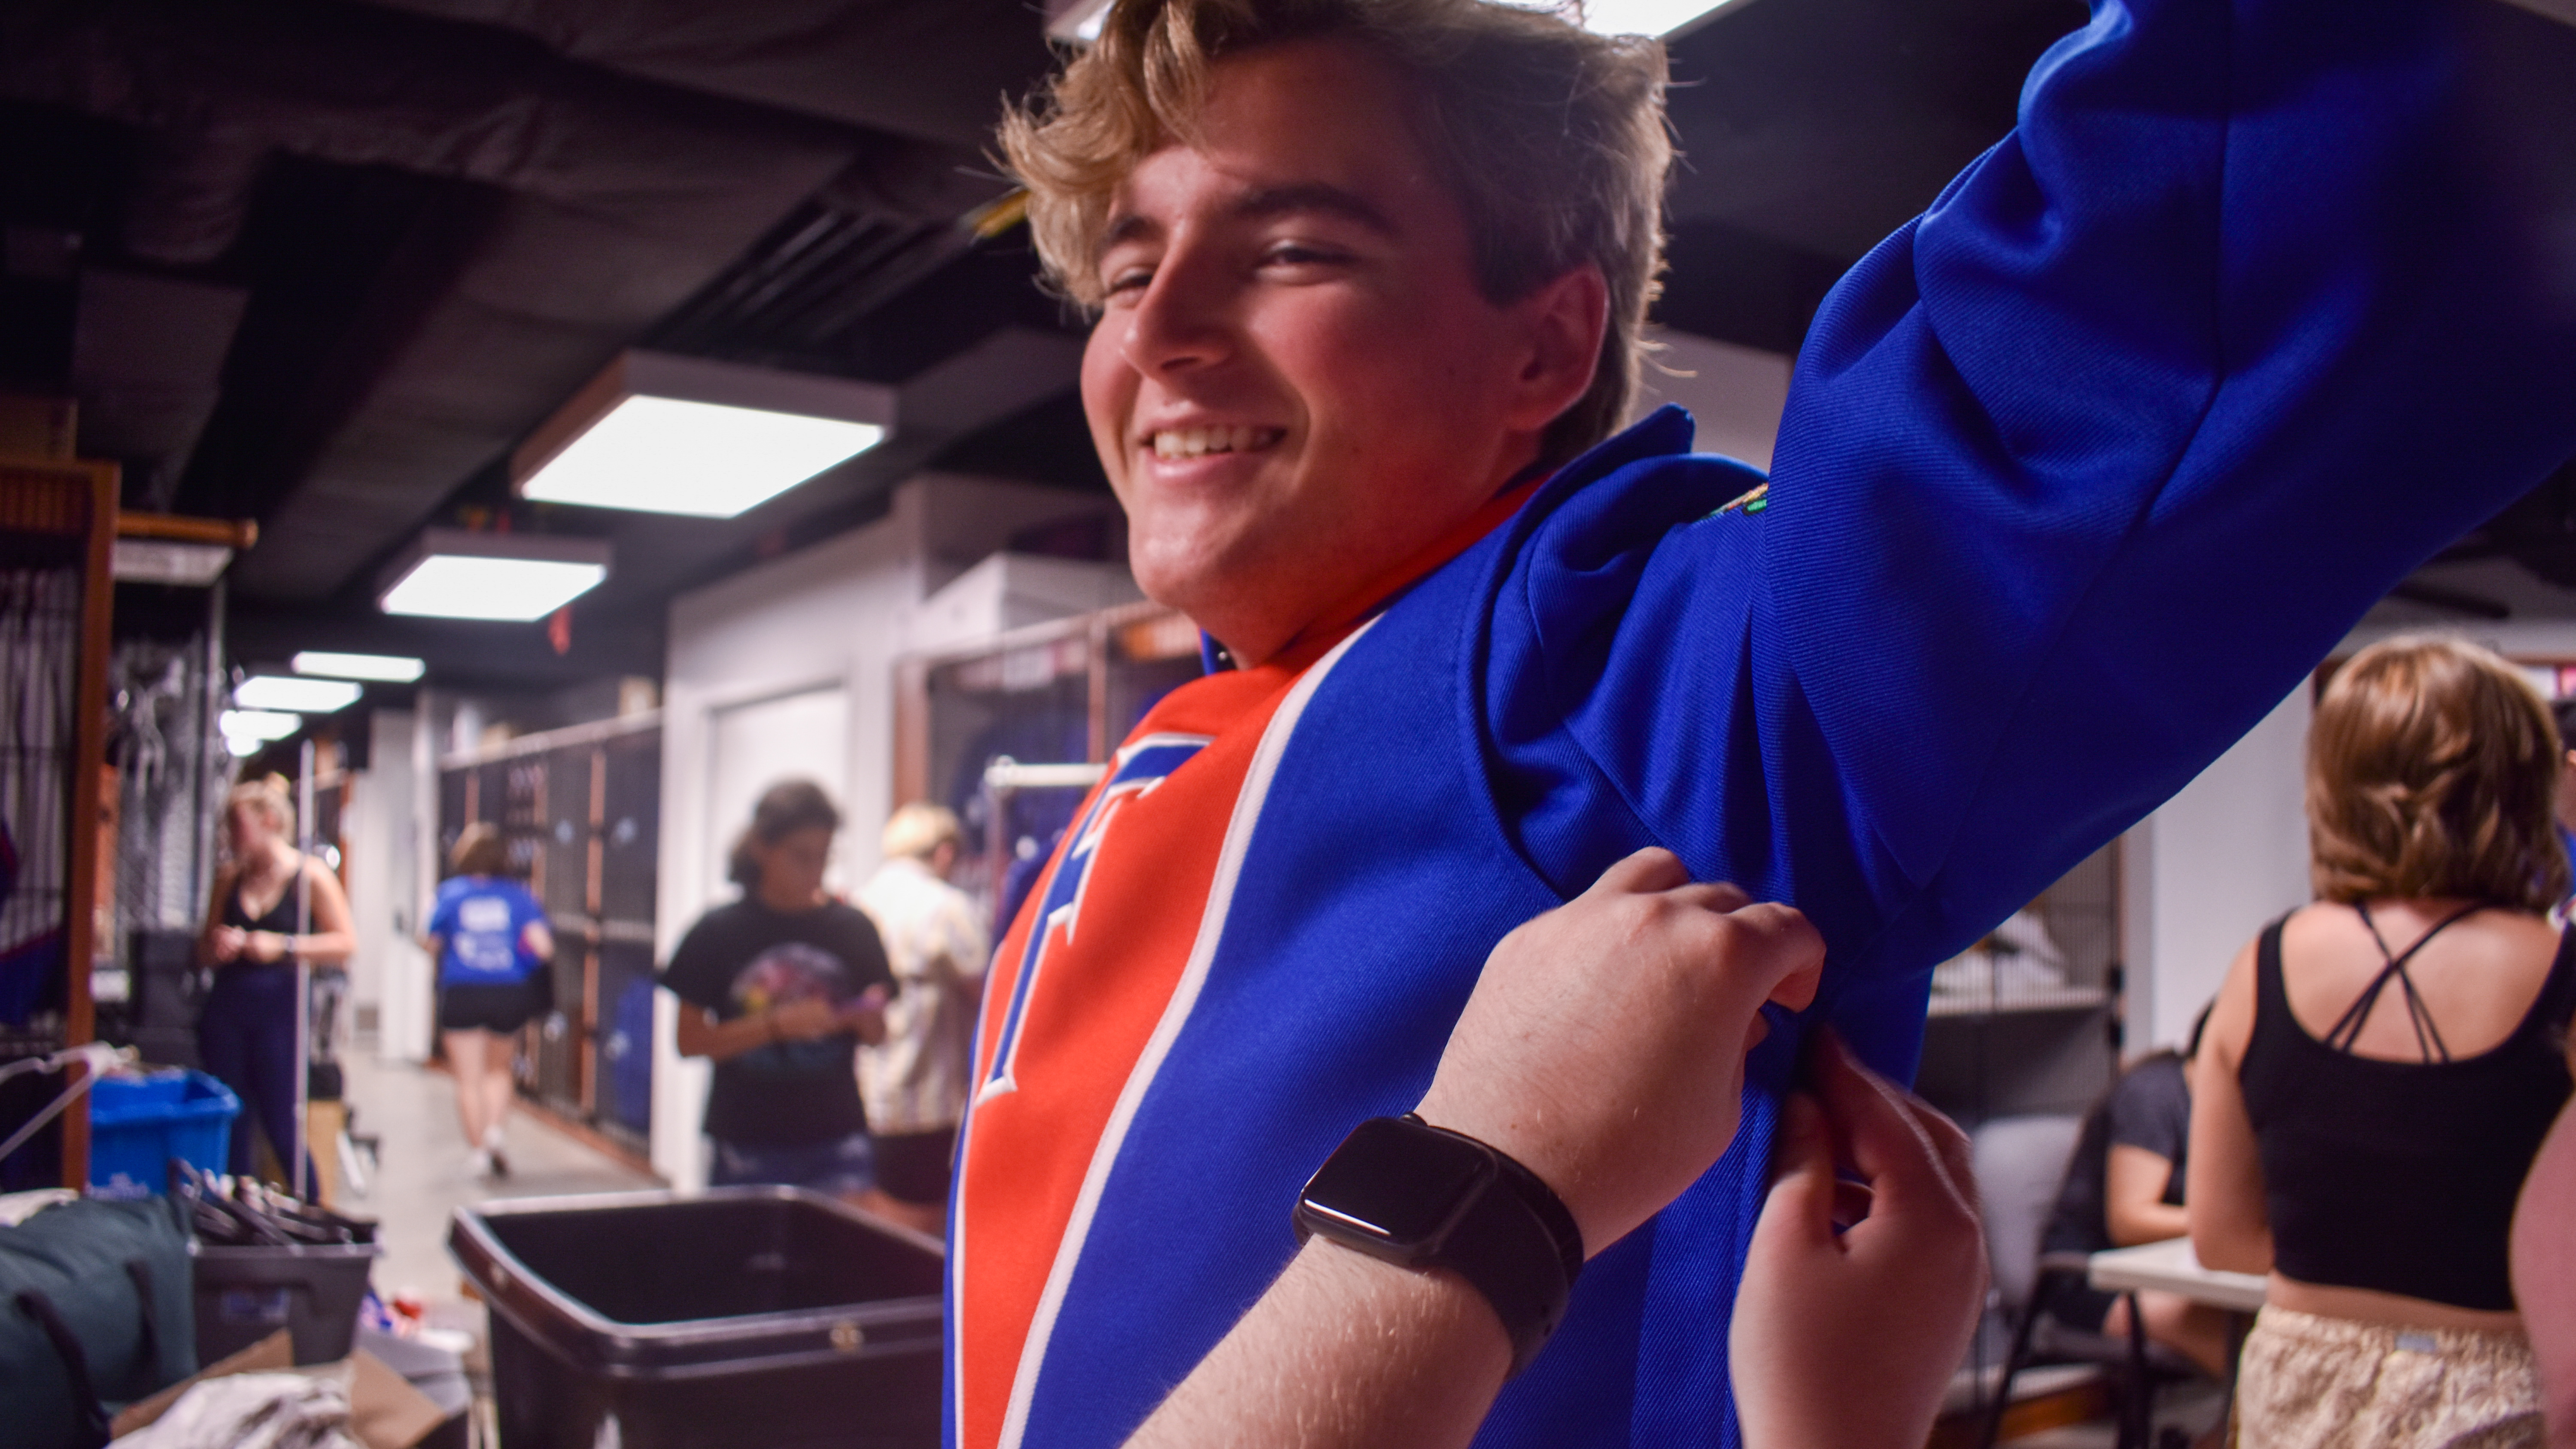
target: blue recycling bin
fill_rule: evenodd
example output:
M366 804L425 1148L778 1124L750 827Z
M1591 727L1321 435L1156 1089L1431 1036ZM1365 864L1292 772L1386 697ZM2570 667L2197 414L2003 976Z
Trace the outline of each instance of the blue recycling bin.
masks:
M229 1137L241 1104L232 1091L200 1070L177 1069L132 1076L109 1076L97 1081L90 1093L91 1144L89 1186L105 1196L135 1197L167 1191L169 1160L175 1157L216 1175L227 1170Z

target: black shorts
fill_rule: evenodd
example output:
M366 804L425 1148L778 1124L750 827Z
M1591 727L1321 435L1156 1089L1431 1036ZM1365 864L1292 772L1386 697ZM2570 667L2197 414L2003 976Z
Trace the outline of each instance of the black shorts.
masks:
M437 1024L441 1031L478 1029L503 1034L516 1033L546 1008L539 992L531 981L502 984L462 984L443 987L439 994Z
M944 1206L947 1200L957 1129L953 1127L922 1133L874 1135L876 1184L891 1197L912 1204Z

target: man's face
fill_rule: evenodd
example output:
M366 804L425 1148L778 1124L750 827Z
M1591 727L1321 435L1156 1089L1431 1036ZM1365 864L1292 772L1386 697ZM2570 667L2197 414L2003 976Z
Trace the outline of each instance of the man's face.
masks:
M1106 306L1086 349L1082 392L1095 444L1130 520L1131 563L1146 593L1187 613L1249 664L1276 652L1306 626L1451 530L1534 457L1541 429L1588 387L1600 333L1599 277L1587 271L1507 306L1488 302L1475 286L1466 222L1412 134L1393 71L1344 42L1272 45L1220 63L1195 144L1168 146L1143 160L1118 192L1097 268Z

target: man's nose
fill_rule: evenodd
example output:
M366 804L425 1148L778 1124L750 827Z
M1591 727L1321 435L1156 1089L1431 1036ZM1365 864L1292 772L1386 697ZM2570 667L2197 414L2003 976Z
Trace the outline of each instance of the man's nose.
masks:
M1122 350L1129 364L1145 376L1166 376L1222 361L1232 350L1232 328L1221 279L1213 269L1186 258L1167 258L1128 315L1128 329Z

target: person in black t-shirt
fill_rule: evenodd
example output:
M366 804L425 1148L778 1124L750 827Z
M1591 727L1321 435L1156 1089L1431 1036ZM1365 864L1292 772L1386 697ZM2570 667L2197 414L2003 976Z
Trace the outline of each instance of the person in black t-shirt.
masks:
M2188 1070L2208 1014L2205 1008L2183 1052L2160 1051L2134 1063L2088 1116L2043 1240L2043 1251L2088 1253L2184 1236L2188 1230L2184 1204L2190 1113ZM2214 1377L2225 1377L2226 1325L2222 1311L2170 1294L2142 1290L2136 1297L2148 1338L2181 1352ZM2079 1331L2125 1338L2130 1329L2127 1298L2070 1282L2059 1287L2049 1302L2050 1316Z
M863 912L825 896L822 881L841 815L823 791L809 781L786 781L766 790L733 853L731 877L745 888L741 899L709 911L687 932L658 979L679 998L678 1049L716 1063L704 1126L714 1145L710 1185L781 1183L862 1199L873 1189L872 1154L855 1077L855 1047L883 1038L882 1008L893 979L878 933Z

